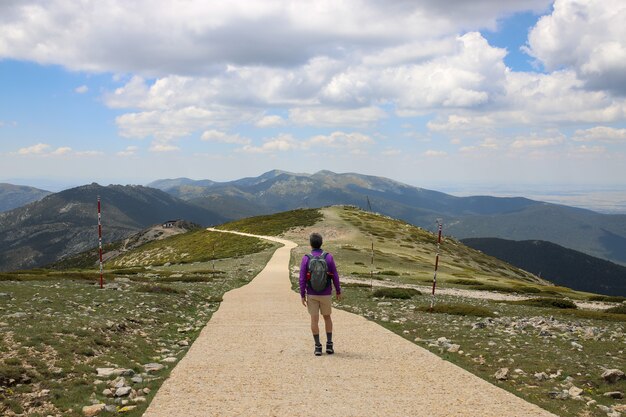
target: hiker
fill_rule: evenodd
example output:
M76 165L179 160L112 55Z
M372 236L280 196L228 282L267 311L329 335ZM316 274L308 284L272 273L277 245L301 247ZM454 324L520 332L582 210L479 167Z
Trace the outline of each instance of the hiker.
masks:
M307 308L311 318L311 328L315 343L314 355L322 356L322 346L319 333L319 317L320 311L324 319L327 338L326 349L326 354L333 354L332 329L333 325L331 317L332 303L332 288L334 284L337 300L340 301L342 297L339 277L334 260L331 254L326 252L321 249L323 241L322 236L318 233L312 233L310 237L311 253L304 256L301 262L299 284L302 304Z

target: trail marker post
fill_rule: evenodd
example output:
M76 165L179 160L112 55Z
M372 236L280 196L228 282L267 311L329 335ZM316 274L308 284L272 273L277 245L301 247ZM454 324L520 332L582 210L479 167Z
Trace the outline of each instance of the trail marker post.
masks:
M434 272L432 289L431 302L430 309L432 310L434 306L435 302L435 298L436 282L438 266L440 253L440 248L442 233L442 219L437 219L438 230L437 247L436 254L435 267Z
M374 264L374 243L372 240L371 253L371 264L370 285L370 289L373 290L373 282Z
M102 236L101 213L101 201L99 195L97 200L98 218L98 229L99 251L99 261L100 283L100 288L103 289L103 266L102 243Z

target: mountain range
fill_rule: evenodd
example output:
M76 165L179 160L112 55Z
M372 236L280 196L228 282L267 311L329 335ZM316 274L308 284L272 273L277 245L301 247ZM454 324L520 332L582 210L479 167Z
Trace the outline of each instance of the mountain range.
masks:
M0 212L8 211L13 209L41 199L51 193L51 192L32 187L20 185L16 185L5 183L0 183Z
M589 210L542 202L519 197L503 198L486 196L458 197L439 192L411 186L385 178L350 173L338 174L325 170L314 174L291 173L275 170L254 178L245 178L228 182L216 182L208 180L196 181L185 178L160 180L147 184L196 205L212 209L226 217L239 218L260 214L273 213L303 207L316 207L340 204L349 204L368 209L368 199L373 210L431 230L438 218L444 222L444 233L460 239L475 237L493 237L515 240L544 240L597 257L626 265L626 215L602 214Z
M97 199L100 195L102 202L103 242L112 242L126 237L151 225L174 219L185 219L203 225L212 225L224 222L225 218L209 210L185 202L157 189L140 186L129 186L113 185L104 187L94 183L56 193L22 207L0 214L0 271L39 267L59 260L69 255L81 252L98 245Z
M539 240L516 241L493 238L471 238L462 240L463 244L548 280L556 284L582 291L595 292L609 295L626 296L626 267L572 250L553 243Z
M202 225L211 225L231 220L307 207L318 207L342 204L353 205L399 219L432 231L438 218L444 222L444 234L458 238L491 237L514 240L544 240L626 266L626 215L612 215L522 198L501 198L485 196L461 197L407 185L390 179L353 173L339 174L323 170L314 174L292 173L274 170L259 176L224 182L181 178L154 181L148 187L112 185L105 187L94 184L74 188L50 195L40 200L0 214L0 270L37 267L54 262L97 245L95 201L99 193L103 201L104 242L110 242L126 237L146 227L171 219L184 219Z

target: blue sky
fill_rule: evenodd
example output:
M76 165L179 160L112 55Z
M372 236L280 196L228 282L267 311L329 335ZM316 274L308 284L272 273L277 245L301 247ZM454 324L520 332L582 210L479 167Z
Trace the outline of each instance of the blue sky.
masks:
M422 187L486 185L536 185L537 189L560 186L624 185L626 172L626 5L623 1L579 0L502 2L498 0L397 2L393 8L377 0L238 2L212 4L194 0L172 7L165 1L136 1L84 2L79 9L66 1L29 1L0 3L0 181L58 187L92 182L144 184L159 178L185 177L225 180L258 175L271 168L310 173L323 169L381 175Z

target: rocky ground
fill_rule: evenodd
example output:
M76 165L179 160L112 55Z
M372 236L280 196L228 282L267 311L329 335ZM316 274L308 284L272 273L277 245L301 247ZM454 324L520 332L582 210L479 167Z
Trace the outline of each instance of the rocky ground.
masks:
M469 315L437 314L428 312L431 300L430 295L415 296L407 300L374 297L370 288L353 284L345 289L345 300L336 306L361 315L382 325L438 355L503 388L558 415L567 416L626 416L624 397L626 390L626 379L623 372L626 368L626 316L620 321L610 321L581 318L559 309L539 308L508 303L499 296L494 301L485 293L481 298L455 295L438 295L437 306L463 306L467 312L474 307L479 308L479 316ZM480 311L486 311L485 316L480 316Z
M218 273L211 272L212 262L189 265L173 265L125 277L119 276L102 290L92 282L59 278L30 281L0 281L0 416L86 416L104 413L140 416L162 383L218 307L224 292L249 282L266 263L273 249L259 253L215 262Z

